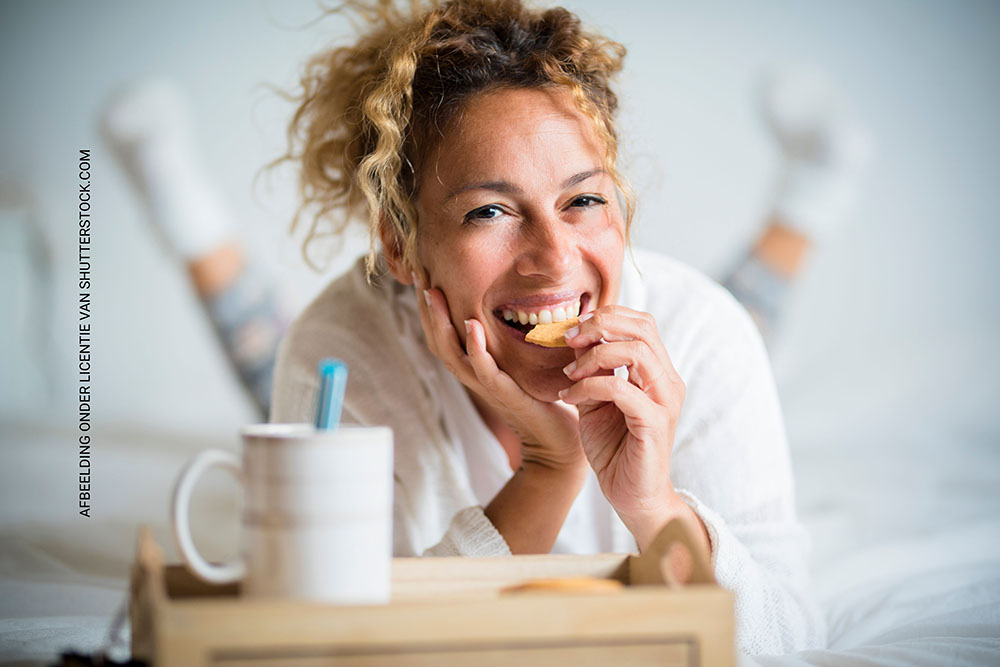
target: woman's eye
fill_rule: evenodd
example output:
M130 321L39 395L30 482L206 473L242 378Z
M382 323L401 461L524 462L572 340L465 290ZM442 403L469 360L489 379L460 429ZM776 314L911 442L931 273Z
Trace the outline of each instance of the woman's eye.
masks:
M466 215L466 220L489 220L500 216L504 212L499 206L493 205L489 205L473 210Z
M573 200L571 206L578 207L588 207L596 205L602 205L607 203L606 200L601 197L594 195L583 195Z

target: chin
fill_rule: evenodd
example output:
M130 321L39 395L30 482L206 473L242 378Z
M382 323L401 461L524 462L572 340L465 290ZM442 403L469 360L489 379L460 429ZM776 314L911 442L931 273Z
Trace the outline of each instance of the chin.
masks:
M538 372L527 371L524 377L515 379L525 392L537 400L550 403L559 400L558 392L571 386L572 382L562 371L561 367Z

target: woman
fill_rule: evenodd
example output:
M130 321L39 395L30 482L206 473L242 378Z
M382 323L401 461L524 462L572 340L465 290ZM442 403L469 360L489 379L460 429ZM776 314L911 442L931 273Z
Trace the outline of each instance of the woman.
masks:
M763 344L749 316L724 289L673 259L639 251L626 258L633 205L629 188L616 170L615 97L609 81L621 69L624 47L582 30L576 17L563 9L528 10L515 0L453 2L409 15L382 3L368 14L372 26L357 44L317 55L306 69L303 100L291 124L289 158L301 161L305 206L317 207L317 221L338 208L351 215L367 208L374 249L353 270L331 283L293 324L279 351L272 405L272 421L310 421L316 386L315 367L321 357L338 356L352 367L343 417L354 423L391 425L395 435L395 555L500 555L514 553L641 551L669 519L687 522L711 556L718 582L736 593L738 646L745 653L783 652L825 644L823 623L808 598L803 531L796 520L790 461L777 397ZM523 340L531 322L579 312L581 322L566 334L567 348L541 348Z

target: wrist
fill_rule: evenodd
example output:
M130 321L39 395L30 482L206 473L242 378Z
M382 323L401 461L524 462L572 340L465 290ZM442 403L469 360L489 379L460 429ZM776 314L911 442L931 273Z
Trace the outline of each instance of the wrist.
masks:
M522 466L529 465L533 470L553 472L565 477L586 477L590 470L590 464L578 441L575 449L558 449L532 444L522 441L521 448L521 458Z
M538 480L543 483L562 482L578 483L581 487L590 470L589 463L584 456L579 460L556 461L522 457L521 465L518 472L529 478Z
M623 523L633 535L641 553L644 551L664 526L672 519L684 515L684 510L688 508L686 504L672 489L661 502L628 511L621 511L617 512Z

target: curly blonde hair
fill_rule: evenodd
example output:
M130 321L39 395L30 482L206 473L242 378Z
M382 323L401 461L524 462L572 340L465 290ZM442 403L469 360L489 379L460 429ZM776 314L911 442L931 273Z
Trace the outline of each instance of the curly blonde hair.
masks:
M309 244L323 236L339 236L351 221L367 219L371 244L366 263L369 279L375 271L380 232L387 231L405 265L414 268L417 218L414 202L422 160L429 155L465 101L480 93L505 88L563 87L569 90L578 109L589 119L605 149L604 166L625 199L626 240L635 214L635 193L616 169L618 146L613 120L619 104L610 81L622 68L625 46L584 30L577 16L560 7L542 10L530 9L519 0L450 0L446 2L414 0L403 10L392 0L349 0L330 12L353 9L369 25L355 44L322 51L308 60L301 78L302 95L292 97L299 105L287 129L288 151L269 166L291 161L300 165L300 205L292 220L292 232L307 209L313 209L312 223L301 248L306 262L319 271L308 255Z

